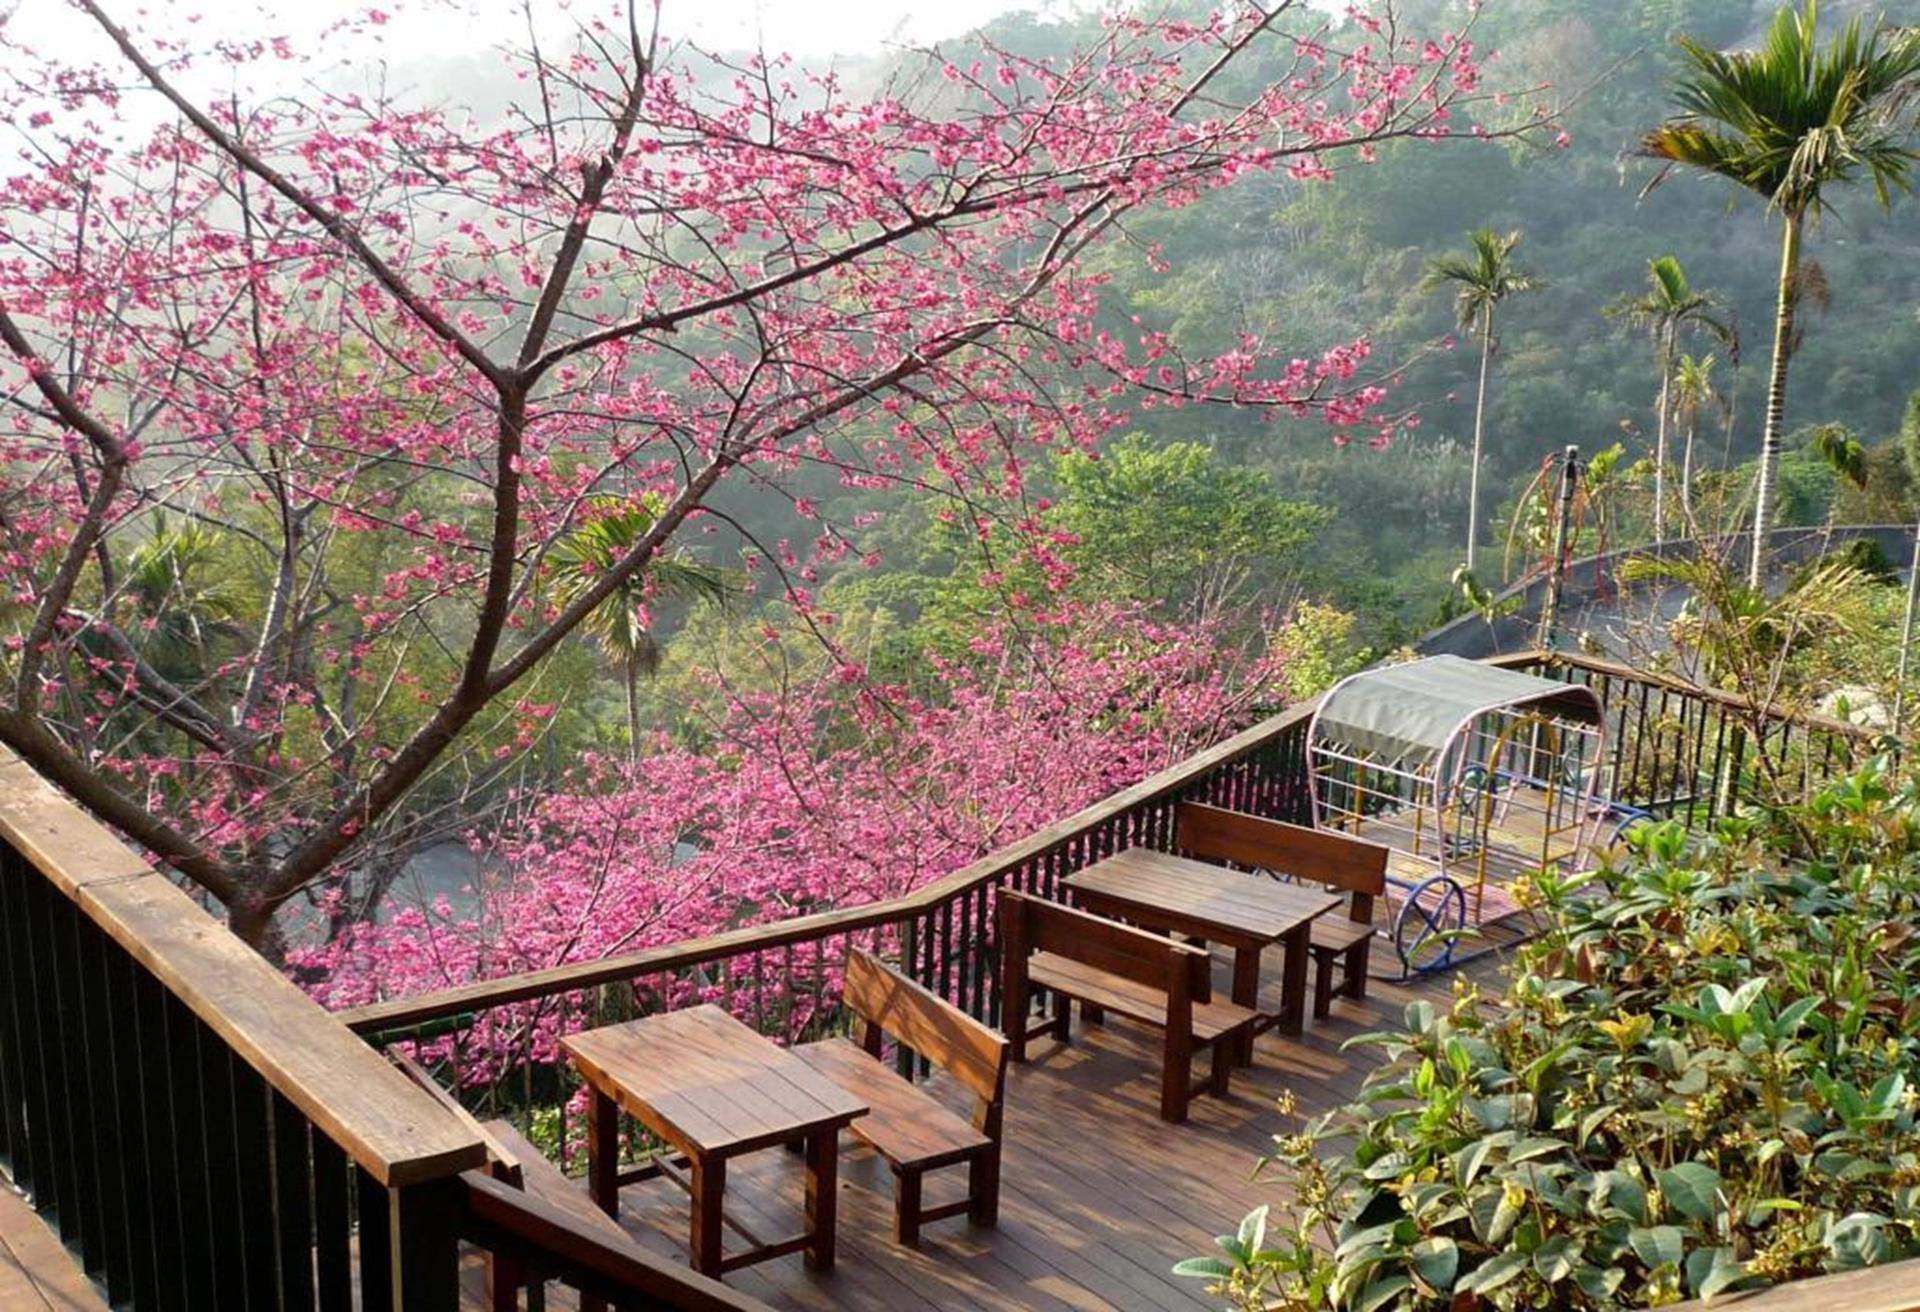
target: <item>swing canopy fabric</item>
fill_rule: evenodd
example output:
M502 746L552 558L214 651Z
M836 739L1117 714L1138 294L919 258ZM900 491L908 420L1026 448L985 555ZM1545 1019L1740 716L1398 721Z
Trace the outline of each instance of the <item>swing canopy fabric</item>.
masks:
M1312 742L1338 742L1362 756L1412 767L1436 761L1463 727L1480 714L1524 706L1600 727L1604 721L1603 703L1590 687L1556 681L1448 655L1439 655L1400 665L1364 671L1339 683L1322 701L1309 732Z

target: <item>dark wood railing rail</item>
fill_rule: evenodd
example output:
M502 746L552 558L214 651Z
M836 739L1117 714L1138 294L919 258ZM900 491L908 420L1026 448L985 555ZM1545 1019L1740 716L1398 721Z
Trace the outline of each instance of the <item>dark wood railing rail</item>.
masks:
M0 753L0 1167L49 1222L116 1308L321 1310L332 1312L451 1312L459 1305L459 1242L502 1243L525 1268L637 1308L756 1307L750 1300L716 1299L709 1283L655 1260L608 1267L603 1255L542 1248L541 1218L495 1198L476 1208L474 1171L487 1161L484 1142L182 892L10 754Z

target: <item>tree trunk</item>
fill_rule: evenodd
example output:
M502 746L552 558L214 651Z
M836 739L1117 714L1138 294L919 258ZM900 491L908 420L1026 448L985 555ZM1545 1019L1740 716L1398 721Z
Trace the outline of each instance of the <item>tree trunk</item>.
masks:
M1477 559L1476 547L1479 522L1479 497L1485 409L1493 331L1493 307L1489 305L1483 310L1482 327L1482 356L1479 372L1471 460L1466 565L1468 573L1474 573Z
M1664 475L1668 460L1668 442L1669 402L1673 362L1675 326L1669 322L1663 331L1661 353L1661 380L1658 403L1657 428L1655 459L1654 515L1653 536L1655 544L1665 542L1665 494Z
M1902 732L1908 666L1914 627L1916 604L1920 599L1920 523L1916 523L1909 563L1909 578L1895 680L1891 730L1898 737Z
M624 663L627 720L630 737L628 755L629 763L637 762L639 755L640 723L639 696L639 672L635 661L630 657Z
M1692 517L1691 508L1691 485L1694 445L1697 426L1697 417L1689 416L1683 448L1683 464L1681 473L1680 510L1683 520L1682 530L1691 534Z
M1748 575L1749 585L1756 588L1761 585L1767 536L1775 510L1775 486L1783 436L1788 376L1797 293L1796 285L1801 253L1802 214L1791 210L1785 217L1775 327L1766 416L1755 503L1753 543Z

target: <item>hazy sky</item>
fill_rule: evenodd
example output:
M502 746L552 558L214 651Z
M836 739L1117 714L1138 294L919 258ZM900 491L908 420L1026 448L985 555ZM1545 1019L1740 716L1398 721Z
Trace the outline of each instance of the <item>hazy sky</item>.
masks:
M707 47L738 49L764 43L767 49L806 56L877 51L890 41L938 39L969 31L997 14L1013 9L1047 7L1029 0L663 0L663 29L671 36L690 38ZM382 32L389 59L469 53L525 33L522 0L428 0L164 0L105 0L109 13L130 19L143 11L181 25L193 19L228 32L309 36L341 18L377 7L394 14ZM65 0L0 0L11 34L31 44L49 45L87 36L88 21L74 13ZM602 13L603 3L534 0L535 19L543 25L568 26L569 11Z

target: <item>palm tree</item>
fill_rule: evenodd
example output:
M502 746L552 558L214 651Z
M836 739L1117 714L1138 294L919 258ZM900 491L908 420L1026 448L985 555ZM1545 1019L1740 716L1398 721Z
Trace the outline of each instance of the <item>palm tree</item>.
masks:
M1494 342L1495 308L1506 298L1538 289L1544 281L1516 267L1511 255L1523 237L1518 230L1503 236L1488 228L1470 233L1471 250L1466 256L1450 255L1432 259L1421 284L1423 290L1454 288L1457 320L1463 331L1480 333L1481 350L1472 447L1466 569L1471 574L1476 562L1480 473L1489 369Z
M649 603L661 597L722 603L735 593L733 576L680 553L655 555L643 569L632 574L589 616L585 626L620 669L625 684L630 756L637 754L640 740L639 684L642 677L657 672L662 654L651 628ZM659 498L649 495L638 499L598 498L588 504L589 519L557 544L553 561L558 597L563 605L584 591L625 556L652 527L662 509Z
M1782 221L1782 249L1767 411L1757 492L1749 582L1759 585L1766 530L1770 525L1784 424L1789 359L1794 346L1794 316L1800 289L1804 228L1826 208L1826 188L1868 175L1881 206L1890 206L1895 189L1910 190L1909 170L1917 155L1906 143L1908 128L1896 115L1920 74L1920 30L1876 25L1869 34L1856 19L1823 48L1817 41L1818 0L1806 0L1802 8L1782 7L1759 49L1717 52L1684 37L1679 44L1687 67L1674 92L1679 112L1643 138L1642 153L1666 163L1649 189L1679 165L1724 178L1761 195Z
M208 651L214 636L231 632L241 609L240 593L229 575L220 574L218 557L225 545L222 534L194 520L175 524L162 512L155 513L151 535L128 554L122 585L130 605L150 630L145 656L167 677L187 682L202 677L216 663Z
M1693 288L1680 261L1670 254L1649 261L1649 290L1641 296L1623 302L1610 310L1649 330L1658 346L1660 377L1655 464L1654 519L1653 534L1655 542L1665 541L1665 471L1668 464L1668 431L1678 338L1685 330L1703 329L1721 340L1730 340L1731 328L1712 313L1714 298Z
M1674 420L1684 435L1680 504L1683 520L1692 523L1691 489L1695 438L1700 414L1712 407L1727 408L1727 400L1717 391L1713 379L1716 357L1711 353L1698 358L1683 354L1675 361L1672 378L1672 405Z

